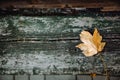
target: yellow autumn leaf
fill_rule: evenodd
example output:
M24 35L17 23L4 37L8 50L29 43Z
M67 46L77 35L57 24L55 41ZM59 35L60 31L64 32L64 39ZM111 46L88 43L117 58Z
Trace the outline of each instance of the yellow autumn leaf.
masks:
M80 35L80 39L83 43L77 45L76 47L81 49L82 50L84 55L87 56L92 56L103 50L104 46L105 46L105 42L100 42L102 41L102 37L99 33L97 29L95 28L93 35L93 36L87 31L82 31Z
M80 48L83 52L84 55L87 56L92 56L96 54L97 53L96 49L89 44L89 45L82 43L76 46L76 47Z
M99 33L96 27L93 34L93 40L94 44L97 48L98 53L99 52L102 51L105 45L105 42L100 42L102 41L102 37Z
M89 75L93 78L96 77L96 73L92 73Z

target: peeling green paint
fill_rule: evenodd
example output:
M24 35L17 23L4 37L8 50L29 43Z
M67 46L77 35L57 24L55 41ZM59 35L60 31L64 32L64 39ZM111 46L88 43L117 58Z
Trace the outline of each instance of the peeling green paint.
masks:
M83 55L79 49L75 48L76 44L80 43L79 38L79 33L83 30L87 30L91 32L93 31L95 27L97 27L103 36L104 41L108 42L107 44L104 52L105 60L108 64L108 68L110 69L112 75L113 74L120 74L120 65L119 60L120 46L119 48L120 42L120 16L94 16L88 15L90 16L68 16L70 17L56 16L36 17L16 16L9 16L1 17L0 22L0 70L0 74L75 74L73 73L80 74L84 74L91 73L93 65L92 66L92 61L93 57L91 58L87 58ZM100 59L99 60L96 56L96 63L95 65L97 74L98 73L102 73L103 69Z

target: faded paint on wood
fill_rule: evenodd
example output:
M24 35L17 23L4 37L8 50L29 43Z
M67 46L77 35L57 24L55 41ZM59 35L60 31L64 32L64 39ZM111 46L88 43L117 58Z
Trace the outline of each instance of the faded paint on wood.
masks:
M119 15L113 16L105 16L89 15L85 14L83 15L74 17L70 16L69 17L61 16L56 16L48 17L50 16L42 17L36 17L14 16L8 16L2 17L1 15L0 24L0 74L87 74L92 72L93 65L93 59L95 59L95 64L96 72L101 74L102 72L103 74L103 67L101 62L99 58L98 57L92 58L94 57L87 58L83 55L79 49L75 48L75 46L79 43L80 43L79 37L79 33L83 30L87 30L91 32L93 32L94 28L97 27L103 37L103 40L107 42L107 44L104 50L103 54L106 62L107 62L109 70L110 70L111 74L114 74L119 75L120 73L120 65L119 61L120 61L119 55L120 51L120 21L120 17Z

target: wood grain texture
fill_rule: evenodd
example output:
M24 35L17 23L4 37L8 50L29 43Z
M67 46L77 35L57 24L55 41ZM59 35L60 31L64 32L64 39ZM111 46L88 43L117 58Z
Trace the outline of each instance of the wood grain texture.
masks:
M99 16L97 13L96 15L92 14L86 14L88 13L78 16L50 16L38 17L16 16L4 16L6 17L1 16L0 23L0 74L53 74L87 74L91 73L93 64L93 57L91 58L87 58L83 55L79 49L75 48L76 45L81 42L79 39L79 34L82 30L86 30L91 32L91 34L96 26L103 37L103 41L107 42L107 46L106 44L104 51L102 53L104 56L105 60L108 64L109 72L110 70L111 75L120 75L120 67L119 69L120 61L119 55L120 51L120 17L119 15L113 16ZM103 68L100 59L97 57L95 57L96 62L95 63L96 71L99 75L103 73Z
M13 8L17 9L22 8L32 8L30 9L35 8L50 8L48 9L53 8L62 8L66 7L67 4L67 7L76 8L103 8L102 11L120 11L119 6L120 8L120 4L119 0L113 0L115 1L109 0L96 0L98 1L94 0L86 0L88 1L82 0L51 0L53 1L49 0L43 0L45 1L41 0L12 0L14 1L10 0L10 1L1 0L0 3L0 8Z

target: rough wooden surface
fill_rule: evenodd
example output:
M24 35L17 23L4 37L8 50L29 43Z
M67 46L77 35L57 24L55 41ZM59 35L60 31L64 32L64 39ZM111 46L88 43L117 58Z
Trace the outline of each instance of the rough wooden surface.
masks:
M99 16L98 14L94 15L90 14L82 14L84 15L76 16L71 16L67 17L63 16L51 16L37 17L15 16L1 16L0 21L0 70L0 74L88 74L92 72L93 64L93 59L95 59L95 64L96 71L99 75L103 73L103 68L102 64L100 60L97 56L95 58L93 57L87 58L83 55L79 49L75 48L75 46L79 43L80 43L79 37L79 33L83 30L87 30L91 32L91 34L96 26L103 37L103 41L107 41L107 45L102 53L104 55L105 61L107 64L111 75L120 75L120 54L119 56L120 50L120 15L111 16L113 15L107 16Z
M67 6L68 7L77 8L75 7L79 8L77 7L84 8L104 8L104 7L106 8L102 10L105 11L120 11L119 6L120 8L120 4L119 0L113 0L115 1L109 0L98 0L100 1L92 0L86 0L88 1L82 0L43 0L45 1L41 0L12 0L8 1L4 0L1 0L0 3L0 8L19 8L17 9L22 8L63 8ZM114 8L115 7L117 8Z

